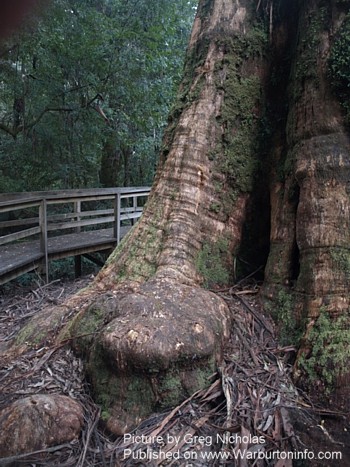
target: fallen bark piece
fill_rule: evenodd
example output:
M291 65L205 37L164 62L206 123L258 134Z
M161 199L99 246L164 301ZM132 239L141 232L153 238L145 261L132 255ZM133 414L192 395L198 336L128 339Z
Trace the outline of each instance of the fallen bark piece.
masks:
M48 395L35 395L22 399L16 401L4 409L0 413L0 458L31 452L71 441L79 437L83 422L83 409L79 403L66 396L54 394Z

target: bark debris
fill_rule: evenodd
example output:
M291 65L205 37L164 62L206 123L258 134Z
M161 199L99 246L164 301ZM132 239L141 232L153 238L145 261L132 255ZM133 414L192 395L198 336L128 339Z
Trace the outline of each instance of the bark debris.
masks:
M279 347L274 337L274 326L270 319L262 313L257 286L234 287L220 294L229 306L234 323L232 334L226 348L222 366L208 380L207 388L193 394L178 406L161 413L154 413L126 437L111 438L107 436L104 424L101 420L101 409L92 401L87 383L84 379L83 363L65 344L56 346L49 342L40 348L33 348L13 362L1 369L0 380L1 389L0 410L24 398L46 395L65 395L79 402L84 409L84 423L79 440L47 446L25 454L14 453L0 460L1 465L25 465L50 466L55 465L76 466L135 465L135 456L148 455L149 459L142 461L142 465L182 465L187 455L193 456L192 464L197 467L220 464L216 461L208 461L205 457L209 452L226 453L229 460L220 465L252 465L254 460L239 461L234 459L234 453L244 449L252 456L254 452L289 451L318 448L306 443L316 442L325 450L340 450L347 456L346 440L340 431L334 433L328 424L331 417L345 423L343 414L316 407L294 386L290 378L291 370L288 357L296 350L292 347ZM0 324L1 341L5 340L15 332L18 326L35 313L39 312L44 303L64 300L67 294L83 286L83 281L71 285L58 283L34 290L14 299L3 296L1 300L4 311ZM133 442L135 436L143 436L167 440L177 438L178 442L152 443ZM168 453L169 462L160 462L161 453ZM260 460L254 465L268 466L268 461Z

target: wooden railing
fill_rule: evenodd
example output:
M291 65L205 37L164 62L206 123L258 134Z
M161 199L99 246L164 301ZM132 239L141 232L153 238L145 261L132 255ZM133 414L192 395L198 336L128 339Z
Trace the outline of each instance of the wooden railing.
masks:
M39 258L44 270L47 281L49 257L75 256L85 251L97 251L99 245L103 245L97 235L92 236L90 231L100 231L108 226L112 227L111 240L118 244L122 236L124 225L128 223L132 225L141 215L145 201L150 191L150 187L137 187L135 188L114 188L39 192L4 194L0 194L0 214L7 216L7 219L0 220L0 275L2 270L1 257L3 253L3 263L5 263L5 254L12 247L35 240L40 247L33 253L32 258L23 258L22 263L18 259L6 267L10 270L13 265L13 273L11 277L15 277L16 269L29 270L31 261L35 265ZM89 241L83 249L76 246L68 245L59 253L57 247L50 250L50 239L59 237L58 243L62 243L69 238L64 232L69 230L83 240L84 232L90 232ZM7 246L6 251L1 246ZM25 268L25 262L29 262Z

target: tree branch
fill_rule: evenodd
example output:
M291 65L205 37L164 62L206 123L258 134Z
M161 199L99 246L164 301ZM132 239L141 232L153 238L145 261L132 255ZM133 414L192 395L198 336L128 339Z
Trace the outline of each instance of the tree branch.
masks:
M0 122L0 129L11 136L15 139L17 135L25 130L29 130L36 126L44 115L48 112L71 112L76 109L69 107L56 108L50 107L46 107L41 111L37 117L28 124L22 125L17 126L16 128L12 128Z
M13 137L15 139L18 133L18 131L16 131L4 124L0 122L0 130L1 130Z

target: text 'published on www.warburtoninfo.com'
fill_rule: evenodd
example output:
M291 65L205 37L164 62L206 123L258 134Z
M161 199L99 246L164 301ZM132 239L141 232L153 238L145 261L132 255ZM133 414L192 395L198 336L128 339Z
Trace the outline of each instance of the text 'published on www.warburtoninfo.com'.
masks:
M316 460L331 461L336 465L341 465L342 451L322 451L318 452L305 448L299 451L293 451L266 450L266 440L264 436L242 436L226 432L212 436L202 436L189 434L178 436L169 434L153 436L124 434L124 442L127 447L123 450L123 459L141 462L157 461L167 463L173 461L180 461L182 466L189 467L197 462L208 463L209 466L213 461L237 461L245 459L247 461L265 460L269 462L276 462L280 460L301 461ZM216 451L217 445L222 447Z

